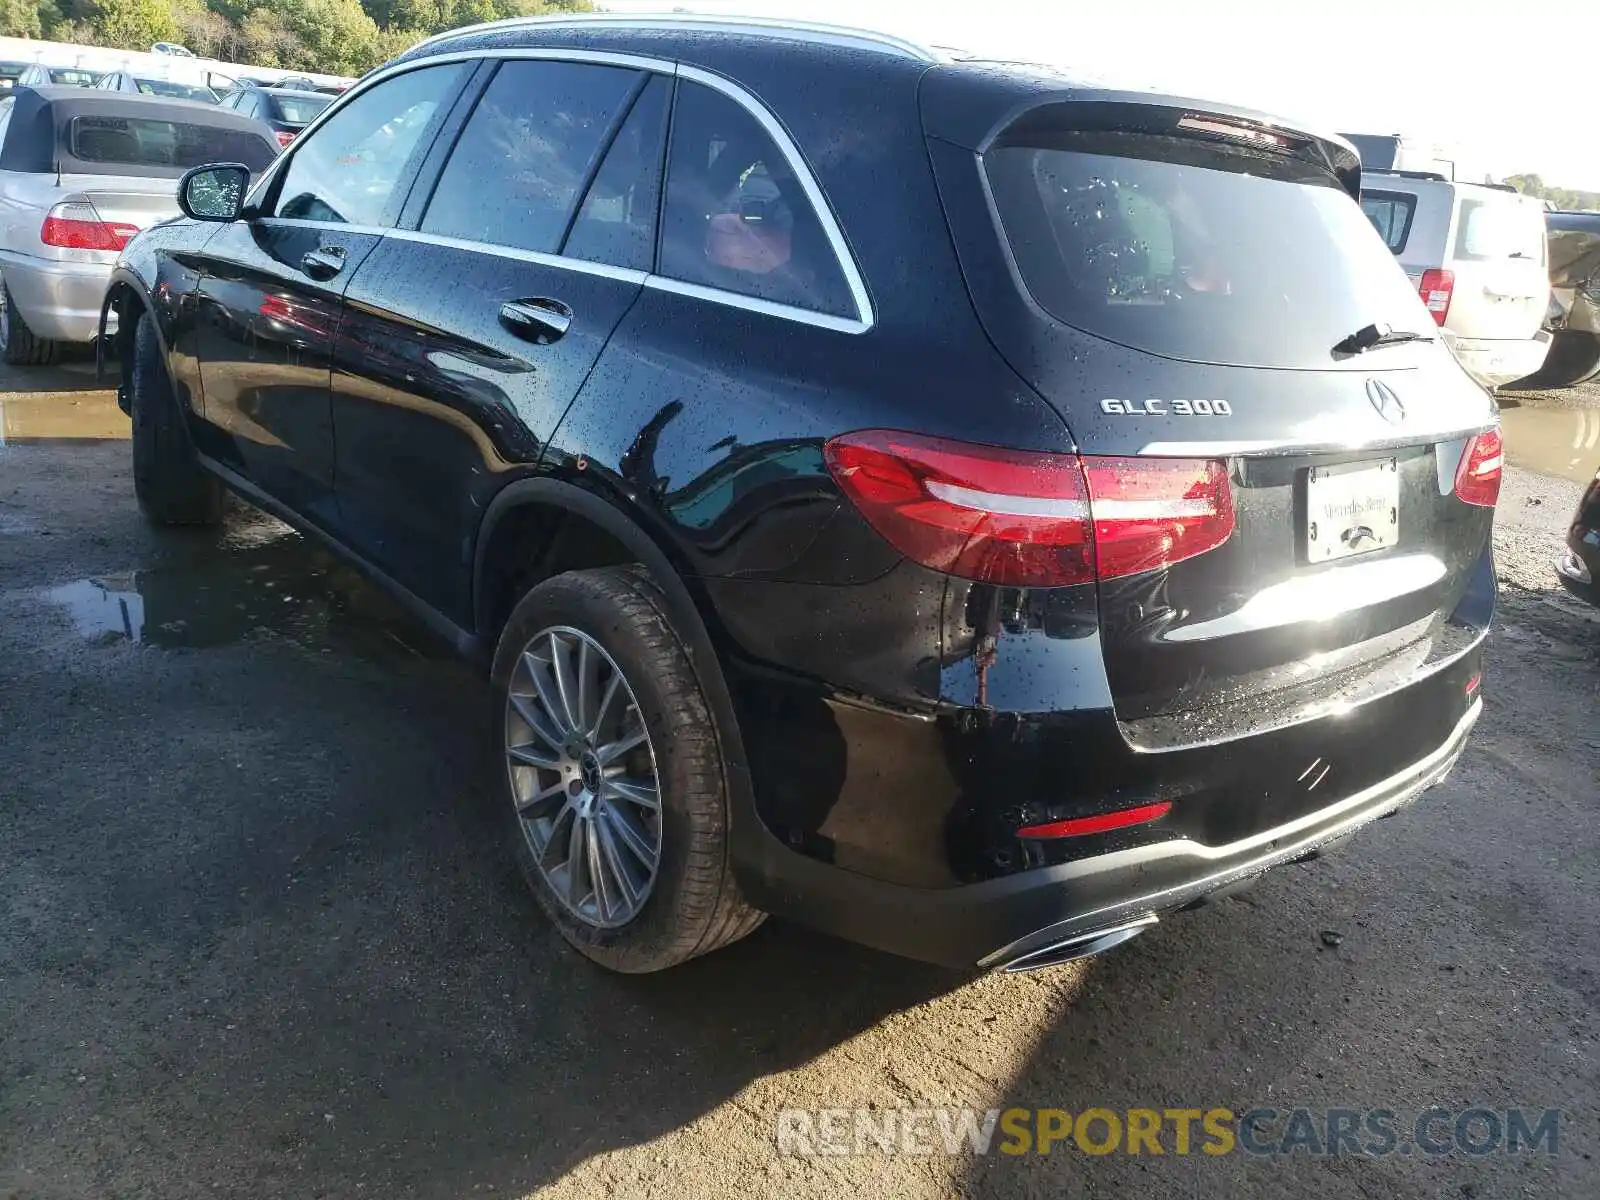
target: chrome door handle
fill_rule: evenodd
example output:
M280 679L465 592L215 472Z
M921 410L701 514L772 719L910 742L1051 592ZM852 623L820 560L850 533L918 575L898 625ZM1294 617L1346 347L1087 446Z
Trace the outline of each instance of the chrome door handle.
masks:
M301 261L302 268L307 275L316 280L327 280L337 275L344 267L346 260L346 251L340 246L322 246L305 254Z
M571 309L556 300L544 298L507 302L501 305L499 311L499 321L518 337L540 344L548 344L557 340L569 330L572 318Z

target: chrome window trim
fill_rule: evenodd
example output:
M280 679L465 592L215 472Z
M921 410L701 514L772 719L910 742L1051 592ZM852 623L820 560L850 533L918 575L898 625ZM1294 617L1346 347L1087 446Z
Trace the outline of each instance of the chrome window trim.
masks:
M709 87L737 103L755 118L785 157L826 236L857 310L854 318L787 305L731 291L575 258L389 227L355 226L277 217L263 218L297 226L335 229L507 254L529 261L639 282L652 288L841 332L865 333L876 324L875 312L863 277L832 210L797 146L776 117L755 96L733 81L704 69L643 55L548 47L507 49L474 49L409 60L381 68L333 102L296 137L296 144L358 96L396 75L433 66L485 59L526 59L583 62L632 68L685 79ZM247 197L247 205L256 201L293 156L294 150L280 155L264 170Z
M650 276L646 271L548 253L507 246L495 243L402 229L388 229L382 231L384 237L395 240L462 250L510 258L536 265L570 270L643 286Z
M594 13L517 17L462 27L437 34L416 44L411 50L459 36L514 29L607 27L633 30L746 33L764 34L827 46L870 50L928 63L947 61L936 49L888 33L827 23L747 16L720 17L706 14L676 14L666 13L643 15L598 12Z

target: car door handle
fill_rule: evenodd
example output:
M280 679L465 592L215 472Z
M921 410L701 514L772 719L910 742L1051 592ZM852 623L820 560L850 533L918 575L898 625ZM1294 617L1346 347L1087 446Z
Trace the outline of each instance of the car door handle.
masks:
M307 275L316 280L326 280L334 277L344 268L346 260L346 250L338 246L322 246L305 254L301 261L302 268Z
M550 344L565 335L571 325L572 315L570 308L558 301L546 298L507 302L501 305L499 311L500 322L517 337L540 344Z

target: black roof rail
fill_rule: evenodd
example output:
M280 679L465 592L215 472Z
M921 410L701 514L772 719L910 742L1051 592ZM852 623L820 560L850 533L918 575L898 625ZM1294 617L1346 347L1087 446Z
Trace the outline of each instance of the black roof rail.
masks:
M1486 182L1475 186L1480 186L1502 191L1516 193L1520 190L1508 183L1496 183Z
M1409 179L1446 182L1451 182L1441 173L1387 168L1379 168L1363 166L1362 170L1366 173L1388 175Z

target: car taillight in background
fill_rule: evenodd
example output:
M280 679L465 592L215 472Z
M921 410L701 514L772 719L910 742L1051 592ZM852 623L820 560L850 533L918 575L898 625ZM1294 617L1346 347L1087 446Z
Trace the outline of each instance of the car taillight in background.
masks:
M1422 274L1419 286L1419 294L1438 326L1445 324L1453 294L1455 280L1453 271L1442 269L1427 269Z
M288 147L292 142L296 135L296 131L275 130L275 135L279 145L280 149Z
M120 251L139 230L134 224L104 222L91 203L83 201L68 201L56 205L49 210L41 227L40 238L44 244L67 249Z
M886 430L867 430L835 437L825 445L825 458L835 480L873 528L908 558L936 570L979 581L1008 586L1062 586L1127 575L1167 566L1221 546L1233 533L1235 516L1227 469L1221 461L1064 455L1010 450Z
M1455 481L1455 493L1460 500L1471 505L1493 508L1497 502L1503 471L1503 440L1499 429L1491 429L1478 434L1469 442L1460 462Z

